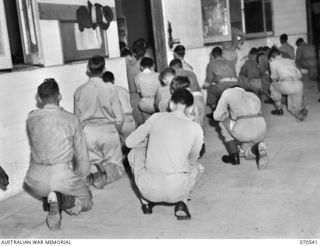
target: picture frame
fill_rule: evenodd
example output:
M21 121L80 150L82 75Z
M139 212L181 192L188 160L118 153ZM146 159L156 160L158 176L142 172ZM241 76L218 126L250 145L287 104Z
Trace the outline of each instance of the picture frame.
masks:
M231 23L230 19L229 0L201 0L202 17L203 29L203 36L205 44L213 43L217 43L227 41L232 41L231 32Z
M117 22L118 30L119 40L120 42L124 42L127 46L128 42L128 33L127 29L126 18L125 16L120 16L122 17L117 17Z

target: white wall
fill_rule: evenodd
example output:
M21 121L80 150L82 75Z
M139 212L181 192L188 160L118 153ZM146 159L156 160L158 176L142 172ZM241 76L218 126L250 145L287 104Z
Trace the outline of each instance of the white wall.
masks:
M163 4L164 21L166 41L167 44L168 36L167 30L168 26L167 23L169 20L172 24L173 32L173 37L181 39L181 43L187 48L185 60L192 65L201 85L202 85L205 79L205 69L209 59L209 55L214 45L204 46L203 44L201 6L201 1L197 0L190 0L186 1L180 0L162 0ZM274 44L280 46L279 37L282 33L287 33L289 37L289 43L296 48L295 46L295 42L298 37L303 37L306 41L307 33L307 22L305 1L299 0L273 0L274 27L275 35L271 37L247 40L238 52L238 58L237 71L239 72L240 68L243 63L242 58L246 56L252 47L257 47L266 45L270 46ZM172 51L166 43L167 50L168 62L173 58Z
M73 111L73 94L76 88L87 81L86 70L86 61L81 63L45 68L39 68L17 72L5 73L0 74L0 164L8 173L10 180L10 184L7 191L0 190L0 200L5 198L21 190L24 177L29 164L29 155L30 151L27 137L25 129L25 122L30 111L35 108L35 96L38 85L46 78L55 78L59 84L62 97L61 105L68 111ZM115 76L117 84L127 88L126 66L124 58L106 59L106 69L112 71Z

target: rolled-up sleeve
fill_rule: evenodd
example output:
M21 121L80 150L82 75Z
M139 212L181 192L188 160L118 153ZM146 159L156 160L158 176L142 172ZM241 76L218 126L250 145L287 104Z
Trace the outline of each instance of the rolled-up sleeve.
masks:
M73 139L74 153L74 159L75 163L74 164L74 168L75 172L80 173L80 175L84 177L90 174L90 165L88 153L84 134L80 121L81 120L77 120L75 124L76 124L75 129L75 134Z

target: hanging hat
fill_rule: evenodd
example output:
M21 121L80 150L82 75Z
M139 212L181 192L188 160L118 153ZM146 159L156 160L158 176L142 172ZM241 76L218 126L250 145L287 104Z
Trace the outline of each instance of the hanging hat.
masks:
M92 26L92 19L91 14L87 7L85 6L80 6L77 10L76 12L77 20L79 27L79 29L82 33L84 30L84 28L91 28Z
M108 6L103 6L100 4L95 4L96 12L96 19L97 23L103 30L107 30L109 28L110 24L110 23L113 19L113 14L112 9Z

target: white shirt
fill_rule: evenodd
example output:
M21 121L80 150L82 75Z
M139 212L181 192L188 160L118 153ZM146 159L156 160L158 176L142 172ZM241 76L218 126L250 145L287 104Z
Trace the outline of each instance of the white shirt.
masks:
M301 73L297 67L296 66L294 61L290 59L277 56L274 60L270 61L270 63L271 79L275 81L276 80L282 81L289 77L290 78L298 79L298 81L302 77Z
M190 169L190 164L198 159L204 140L203 132L199 124L192 122L184 113L177 111L172 112L165 112L153 114L150 118L126 139L126 145L130 148L135 148L149 137L146 160L146 164L145 168L149 171L155 174L163 175L179 173L187 173Z

